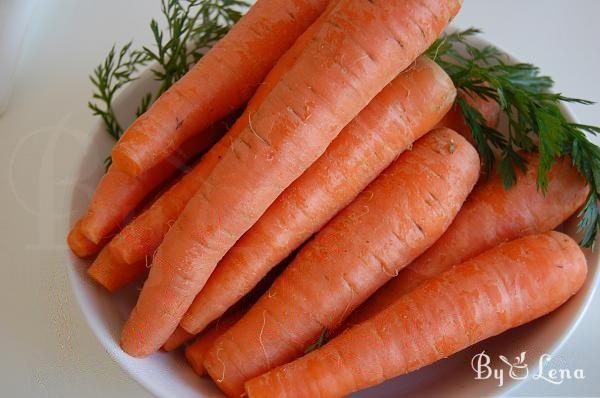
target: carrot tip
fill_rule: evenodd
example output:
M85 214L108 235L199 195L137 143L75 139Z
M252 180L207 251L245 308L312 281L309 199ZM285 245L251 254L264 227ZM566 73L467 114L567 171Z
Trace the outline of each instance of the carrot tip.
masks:
M128 174L133 177L140 175L142 171L139 164L131 157L124 147L116 146L111 155L112 157L112 163L114 167Z
M100 273L102 272L97 272L96 268L92 266L88 269L87 273L90 278L98 284L107 290L108 292L113 293L118 289L111 283L109 278L106 278L106 274Z
M80 258L85 259L89 258L97 253L100 249L99 245L91 241L82 233L81 228L81 224L79 221L70 231L67 237L67 242L71 250L76 256Z

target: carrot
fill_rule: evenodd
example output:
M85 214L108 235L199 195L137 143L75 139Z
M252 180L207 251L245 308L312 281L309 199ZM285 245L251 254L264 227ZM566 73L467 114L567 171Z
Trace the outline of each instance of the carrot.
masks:
M221 158L225 155L233 141L240 135L247 120L255 112L278 81L293 65L300 54L311 40L323 17L323 14L297 41L294 45L278 62L258 89L241 116L227 134L209 150L197 165L179 181L160 197L145 211L137 217L113 238L106 249L111 251L111 256L103 256L102 261L95 261L88 271L91 277L111 292L134 281L145 273L147 264L171 227L191 198L210 174ZM332 8L332 2L325 14Z
M257 91L238 120L226 135L215 145L208 152L197 165L139 216L124 228L109 244L112 254L112 262L105 261L98 264L93 270L92 276L101 284L106 280L119 281L119 285L112 283L109 290L113 291L133 281L143 274L145 269L139 266L143 262L148 262L148 258L153 254L162 241L164 237L187 203L226 152L233 141L241 133L244 123L257 108L284 73L288 71L311 38L314 30L312 25L298 40L290 50L281 58ZM114 273L119 273L122 268L124 275L108 275ZM328 6L329 10L334 2ZM129 265L133 269L127 269Z
M235 304L229 311L209 325L203 336L216 327L222 328L224 324L229 325L234 323L233 319L238 320L242 314L246 312L250 306L254 304L260 296L266 292L273 282L281 273L284 268L291 262L292 255L283 261L274 268L242 299ZM172 351L197 335L186 332L182 327L178 327L175 331L169 338L162 348L166 351ZM209 346L203 343L204 350L208 350ZM201 363L198 363L193 366L198 369ZM219 334L224 333L223 329ZM198 353L194 356L198 357Z
M101 249L101 244L96 244L88 239L81 231L81 219L75 223L75 224L69 233L67 238L67 242L73 253L77 256L81 258L87 258L97 253Z
M187 203L211 172L220 159L226 152L233 136L240 130L233 127L229 133L209 150L197 165L164 193L147 209L138 216L113 238L88 269L88 274L98 283L111 292L115 291L137 280L147 272L152 262L152 256L175 221Z
M467 103L481 113L487 125L494 128L498 125L500 114L500 107L497 102L489 99L484 99L478 96L474 96L460 91L458 95L465 99ZM456 103L439 123L437 127L446 127L458 132L466 138L471 144L475 144L470 127L466 123L461 109Z
M179 327L175 331L169 338L162 347L163 350L167 352L171 352L175 350L195 337L195 335L190 333Z
M585 279L587 270L585 257L576 243L566 235L556 232L525 237L499 246L450 270L420 286L374 317L350 329L320 348L293 362L271 371L246 383L246 391L250 398L339 397L415 370L455 353L480 341L536 319L556 309L578 291Z
M199 133L207 127L243 105L254 93L259 84L282 55L320 14L328 4L330 0L259 0L235 25L226 36L205 54L197 64L158 99L147 112L138 118L127 130L113 150L113 161L118 168L131 175L138 175L154 166L164 159L185 140Z
M243 313L242 311L236 311L225 315L217 320L217 322L200 335L193 343L186 347L185 352L185 357L196 373L201 376L207 374L203 364L206 354L216 340L218 338L228 330L242 317ZM179 331L184 329L178 328Z
M242 393L245 381L298 356L321 334L323 329L332 330L364 300L435 241L449 225L478 178L479 159L475 150L463 137L447 128L434 131L415 143L413 149L404 153L353 201L331 221L304 247L276 281L240 321L218 340L208 354L205 363L206 370L228 396L237 396Z
M523 154L528 163L528 172L524 175L520 174L516 184L509 190L505 190L499 176L495 174L475 188L450 227L436 243L377 292L348 318L346 325L351 325L367 319L393 303L399 297L413 289L424 281L432 278L454 265L459 264L501 243L527 235L545 232L553 229L562 223L576 211L584 202L587 196L588 190L584 180L572 166L569 159L565 158L555 163L549 174L549 186L545 195L537 190L536 184L539 154Z
M185 143L174 153L170 157L138 177L132 177L112 165L108 169L107 173L103 176L92 198L88 208L80 223L80 229L82 234L93 243L97 244L103 239L107 237L122 225L126 218L142 201L151 192L176 172L181 169L194 157L217 141L224 131L223 126L219 123L210 128L202 135L191 139Z
M109 244L116 258L127 264L135 264L151 257L162 241L165 235L178 217L187 203L212 171L215 166L227 151L235 133L232 128L229 133L207 152L200 162L196 165L168 190L155 201L147 210L143 212L124 228Z
M346 126L324 153L304 174L287 188L252 227L223 258L183 318L181 326L190 332L197 333L222 314L234 303L251 289L269 270L314 233L343 208L413 142L432 128L449 109L455 98L456 91L450 79L440 67L429 59L422 57L411 67L386 86L352 122Z
M133 264L128 264L124 263L115 257L109 243L99 254L87 271L88 275L96 282L102 286L110 292L114 292L124 286L138 279L148 271L149 267L147 263L143 260Z
M132 356L144 356L156 351L174 331L195 296L202 288L219 260L291 182L301 175L322 153L343 127L351 121L399 71L407 67L430 45L460 8L460 0L412 0L377 3L358 0L340 0L292 67L273 88L256 112L249 117L247 125L188 204L166 236L156 254L151 270L134 309L124 327L121 337L121 347Z

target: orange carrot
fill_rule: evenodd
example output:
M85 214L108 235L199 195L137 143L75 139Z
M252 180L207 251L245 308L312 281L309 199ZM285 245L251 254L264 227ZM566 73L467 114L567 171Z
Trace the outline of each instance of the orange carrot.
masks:
M178 327L165 343L162 348L165 352L171 352L175 350L195 337L195 335L190 333L179 327Z
M234 126L227 135L211 148L193 168L165 192L147 209L138 216L112 239L88 269L88 274L97 282L111 292L115 291L135 281L147 272L151 264L153 254L189 200L211 172L220 159L226 153L232 137L240 130Z
M138 279L148 271L149 265L143 260L133 264L128 264L124 263L114 256L109 244L99 254L87 271L88 274L91 278L110 292L113 292L130 283Z
M353 201L331 221L304 247L276 281L240 321L219 339L207 355L204 367L222 390L229 396L237 396L242 393L245 381L298 356L321 334L323 329L332 330L359 304L439 238L451 222L478 178L479 160L475 149L461 136L447 128L434 131L415 143L413 149L404 153Z
M191 159L210 146L222 136L225 128L219 123L199 136L193 138L186 142L174 153L170 157L138 177L132 177L112 165L110 167L99 183L79 227L84 236L92 242L97 244L103 239L107 237L122 225L126 218L142 201L151 192L172 175L183 168Z
M290 256L269 272L255 287L255 288L239 301L225 314L221 317L215 320L208 328L204 335L214 328L217 323L221 329L224 321L234 317L236 322L240 318L242 314L246 312L249 307L254 304L259 297L270 287L273 282L281 273L284 268L288 265L291 260L292 256ZM197 335L186 332L182 327L178 327L175 331L169 338L162 348L166 351L173 351L181 345L195 337ZM206 342L203 345L203 349L208 350L209 347ZM198 363L193 366L198 369L202 363ZM232 321L225 324L233 324L233 319ZM219 335L224 332L222 329Z
M585 279L587 270L585 257L576 243L566 235L556 232L549 232L544 234L525 237L499 246L450 270L420 286L374 317L350 329L320 348L293 362L271 371L246 383L246 392L250 398L340 397L423 367L485 339L538 318L556 309L578 291Z
M487 125L491 127L496 127L498 123L500 114L500 106L496 101L490 100L460 92L459 96L463 97L466 101L470 105L481 113ZM472 144L474 144L474 140L470 128L466 123L462 111L459 106L455 104L439 123L437 127L446 127L458 132L466 138Z
M330 0L259 0L235 25L226 36L204 55L194 67L159 98L146 113L139 117L127 130L113 150L113 161L118 168L131 175L137 175L153 167L165 158L187 139L195 135L241 106L251 97L260 83L280 57L321 13Z
M322 154L333 139L399 72L409 66L436 38L460 8L460 0L411 0L376 3L357 0L340 0L292 67L273 88L256 112L248 117L248 123L178 218L158 249L148 278L121 335L121 347L132 356L144 356L156 351L172 334L197 293L201 290L217 263L233 245L257 220L284 189L297 178Z
M96 261L88 271L91 277L111 292L134 281L144 274L148 263L165 236L188 202L212 171L221 158L225 155L231 144L241 133L249 116L255 112L278 81L293 65L298 57L310 41L324 16L322 15L297 41L294 45L278 62L257 91L238 120L224 137L215 145L208 152L194 168L160 197L145 211L129 224L111 241L106 249L111 251L111 255L101 256L103 261ZM333 6L331 5L324 14Z
M476 187L450 227L440 239L421 256L377 292L348 318L346 325L352 325L369 318L391 304L402 295L413 289L424 281L434 277L454 265L459 264L503 242L531 234L546 232L553 229L562 223L576 211L584 202L587 196L588 188L584 180L572 166L569 159L565 158L555 163L549 174L549 186L545 195L538 191L536 184L539 154L524 155L528 163L528 172L524 175L520 174L517 183L509 190L505 190L498 175L494 175Z
M455 98L456 91L450 79L440 67L429 59L423 57L383 89L337 137L322 156L299 178L286 189L252 227L223 258L193 303L180 325L190 332L197 333L222 314L234 303L251 289L268 271L313 234L343 208L413 142L432 128L448 110Z
M204 181L226 151L231 141L232 131L222 139L187 173L161 196L147 209L138 216L119 233L113 239L109 245L117 258L128 264L134 264L151 257L158 246L189 200Z
M67 242L73 253L77 256L81 258L87 258L97 253L101 249L101 244L96 244L85 237L81 230L81 219L75 223L75 224L69 233L67 238Z
M218 338L228 330L242 317L243 313L242 311L236 311L225 315L217 320L214 325L209 328L199 336L193 343L186 347L185 352L185 356L187 360L198 375L202 376L207 373L203 363L207 352L213 345L217 338ZM184 329L178 328L179 331Z

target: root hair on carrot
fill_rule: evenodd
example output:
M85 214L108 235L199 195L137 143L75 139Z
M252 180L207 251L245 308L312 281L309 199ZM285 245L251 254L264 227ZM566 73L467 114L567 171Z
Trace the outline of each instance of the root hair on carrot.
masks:
M271 147L271 143L266 139L258 134L254 128L252 124L251 116L251 112L249 112L248 115L248 126L251 132L260 140L266 145Z
M263 351L264 356L267 362L267 367L271 368L269 357L268 357L264 343L262 338L266 322L266 311L263 311L262 316L263 320L261 328L259 335L259 341Z
M225 378L226 364L221 358L220 355L223 350L222 348L217 348L216 353L216 355L217 359L222 366L222 374L220 378L214 380L218 383L222 383L223 382Z

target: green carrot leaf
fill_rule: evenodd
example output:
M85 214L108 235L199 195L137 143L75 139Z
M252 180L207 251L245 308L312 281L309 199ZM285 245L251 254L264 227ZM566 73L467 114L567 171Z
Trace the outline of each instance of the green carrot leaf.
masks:
M139 78L141 69L151 64L150 71L159 83L157 92L143 94L135 114L138 116L145 112L155 100L188 71L202 56L210 48L229 31L249 6L246 1L234 0L161 0L161 8L164 25L153 19L149 24L154 43L134 50L132 41L127 43L119 49L113 46L102 63L95 68L90 78L94 89L91 100L88 104L94 115L101 118L109 135L118 141L124 130L117 118L114 108L114 100L116 95L124 85Z
M321 333L318 339L306 349L304 353L306 354L315 350L326 344L328 340L327 336L328 332L327 328L324 328Z
M473 28L444 35L429 48L426 54L436 61L450 76L461 95L456 99L466 123L471 129L474 141L482 160L484 171L489 173L497 162L496 172L500 175L505 187L509 188L517 179L517 169L527 170L519 151L531 152L538 151L540 156L537 181L538 189L545 194L548 184L548 174L555 159L569 155L574 165L590 186L590 194L580 215L579 227L583 234L581 246L590 247L594 244L600 225L600 220L597 200L600 196L600 149L588 139L587 134L595 135L600 133L600 127L586 125L569 122L560 110L560 103L594 104L593 102L550 92L554 83L550 77L542 75L538 67L528 63L514 63L498 49L492 46L479 48L470 44L467 39L481 32ZM467 95L497 102L507 119L507 137L487 125L482 115L465 100Z

